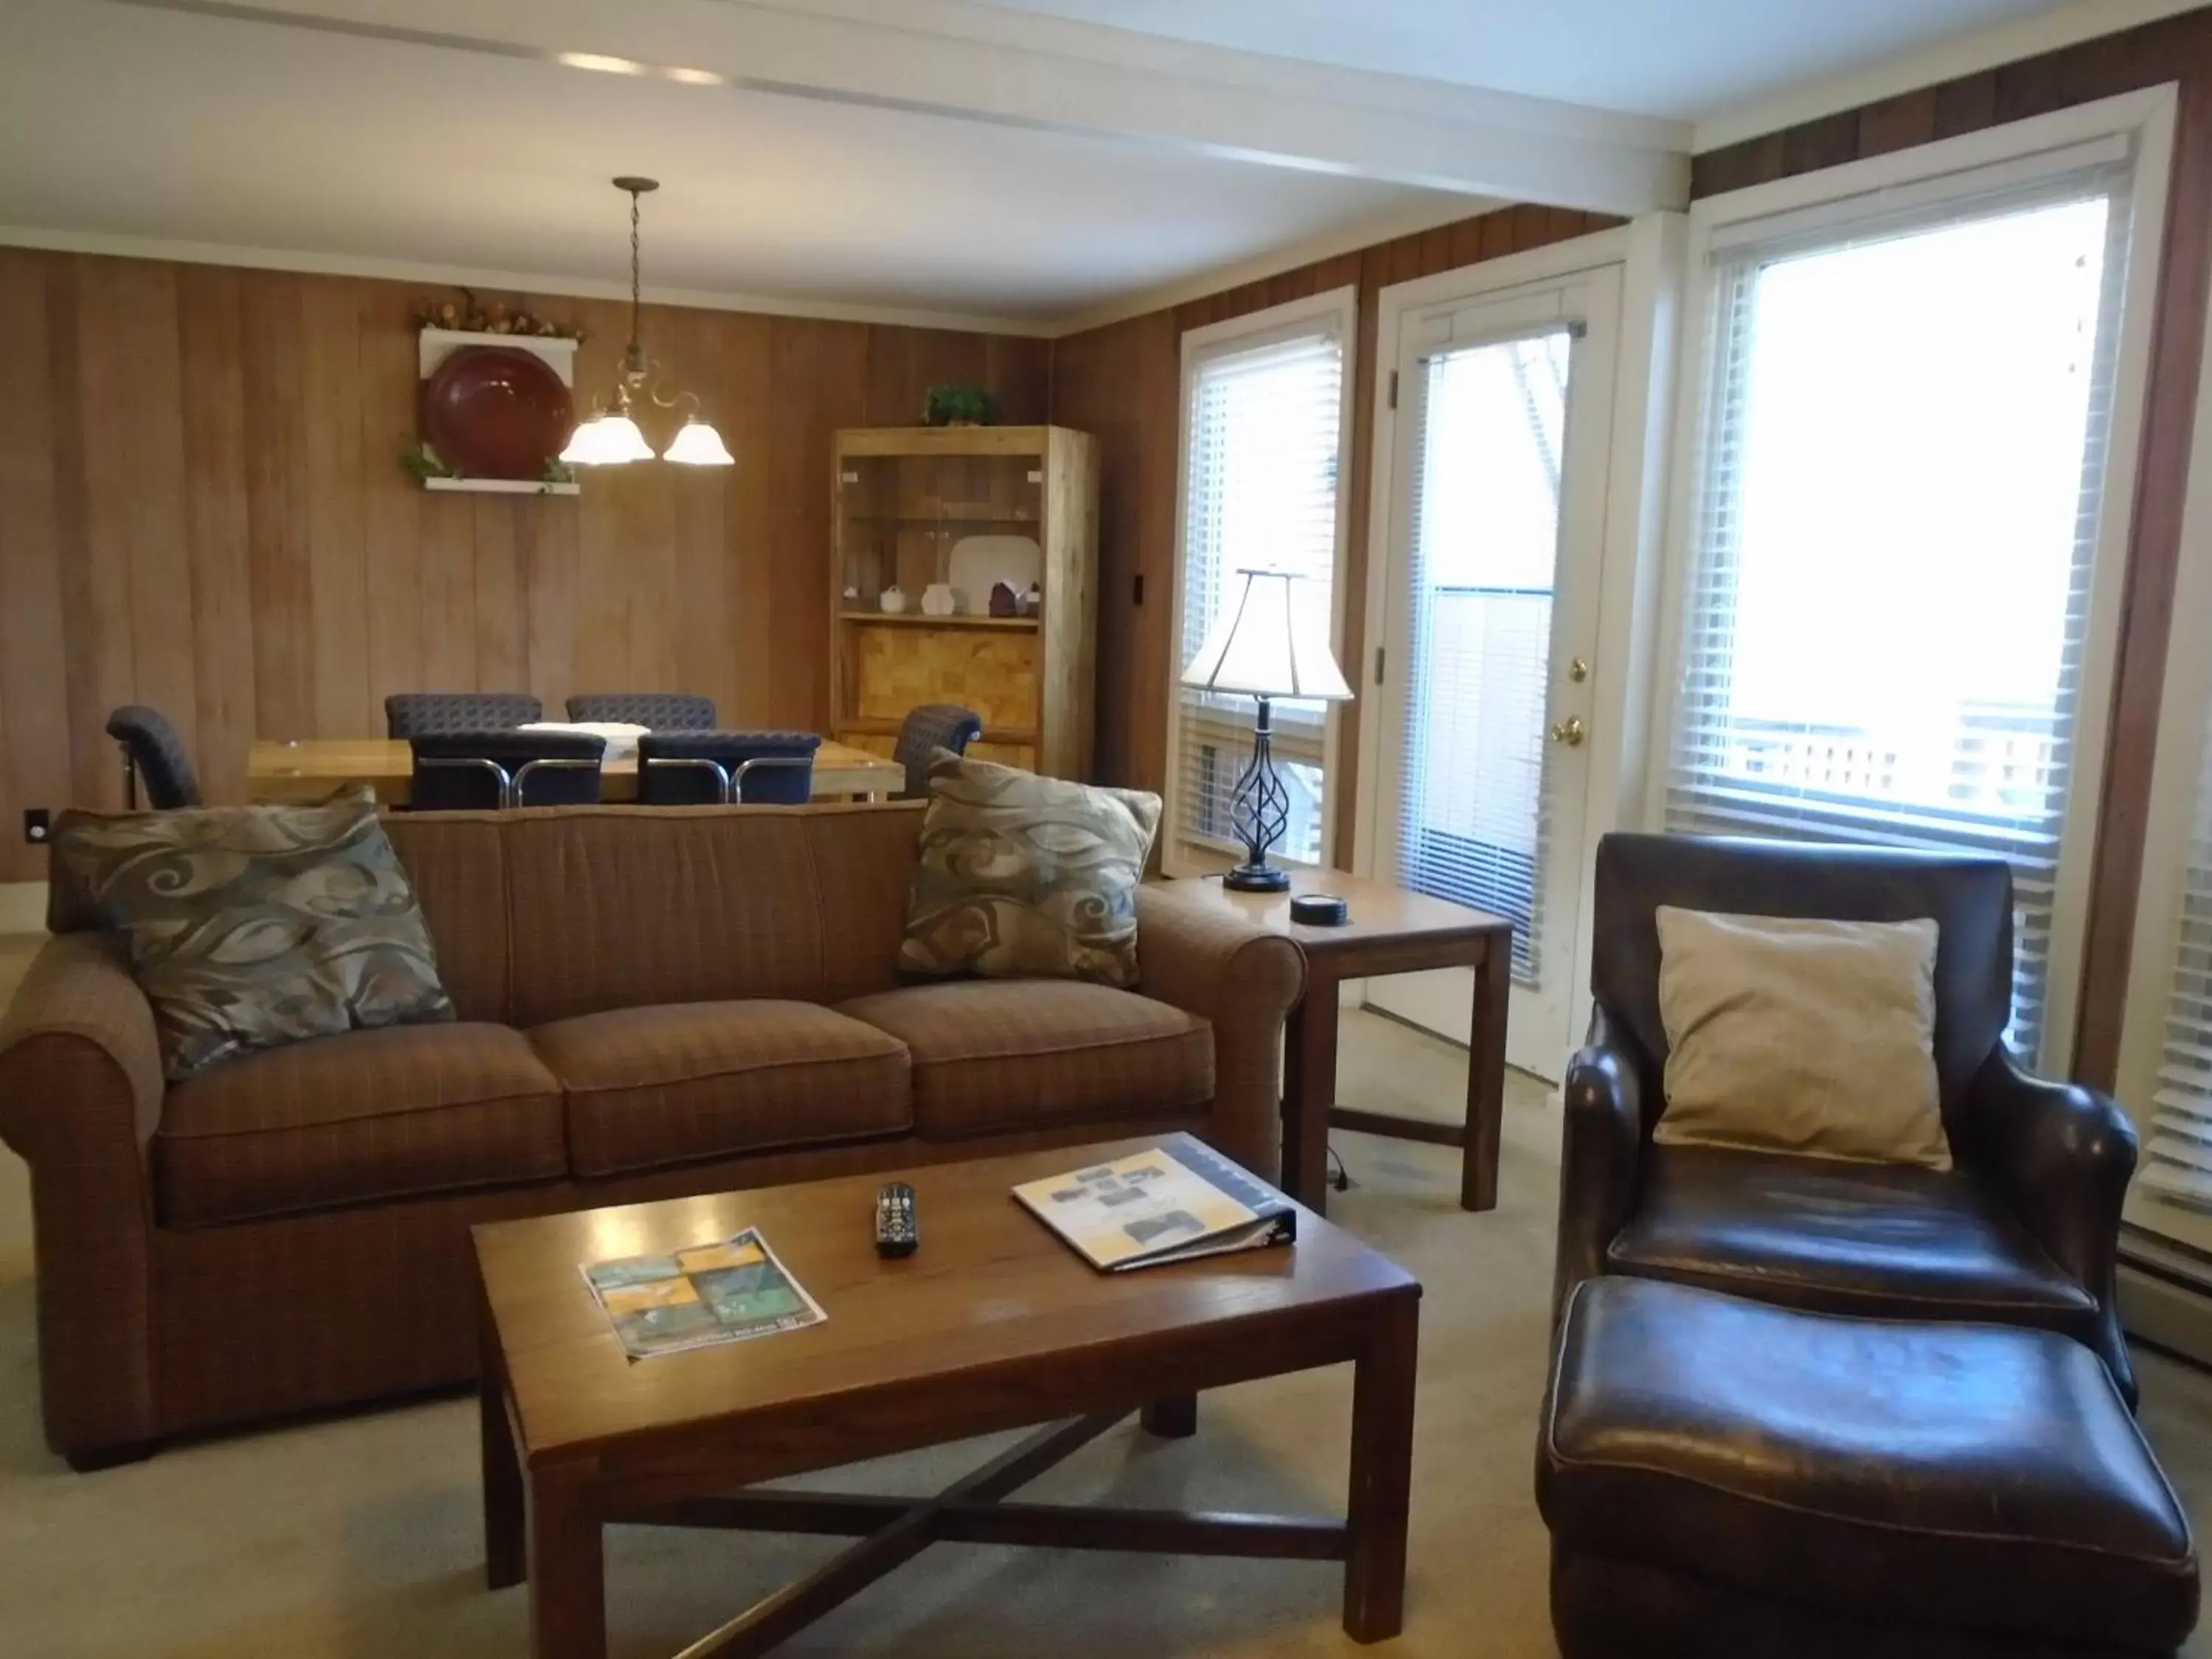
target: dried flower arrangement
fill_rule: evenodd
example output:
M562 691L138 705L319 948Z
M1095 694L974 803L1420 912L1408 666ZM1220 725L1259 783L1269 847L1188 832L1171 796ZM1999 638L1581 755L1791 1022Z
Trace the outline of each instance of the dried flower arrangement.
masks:
M480 303L472 289L462 286L459 290L462 300L426 301L418 302L413 313L418 329L434 328L495 334L563 338L581 341L585 337L582 329L541 317L524 308L497 301Z

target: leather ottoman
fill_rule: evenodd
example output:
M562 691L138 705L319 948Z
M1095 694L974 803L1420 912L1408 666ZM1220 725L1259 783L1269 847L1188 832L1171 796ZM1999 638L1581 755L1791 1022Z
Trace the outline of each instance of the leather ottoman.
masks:
M2063 1335L2012 1328L1847 1319L1797 1312L1656 1280L1605 1276L1579 1285L1565 1309L1539 1437L1536 1495L1553 1537L1552 1617L1565 1659L1729 1654L1732 1658L2131 1659L2172 1653L2196 1623L2199 1578L2187 1521L2098 1355Z

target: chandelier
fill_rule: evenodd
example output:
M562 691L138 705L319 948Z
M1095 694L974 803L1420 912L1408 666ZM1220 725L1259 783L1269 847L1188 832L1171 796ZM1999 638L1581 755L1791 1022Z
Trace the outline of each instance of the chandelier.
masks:
M660 457L667 461L694 465L731 465L734 461L714 428L699 417L700 399L688 390L668 397L652 381L659 366L647 356L641 341L640 198L659 186L654 179L622 175L611 182L630 196L630 262L632 313L630 336L609 408L595 403L592 414L579 425L559 459L571 465L611 465L654 459L654 452L635 420L634 410L672 409L689 404L684 422Z

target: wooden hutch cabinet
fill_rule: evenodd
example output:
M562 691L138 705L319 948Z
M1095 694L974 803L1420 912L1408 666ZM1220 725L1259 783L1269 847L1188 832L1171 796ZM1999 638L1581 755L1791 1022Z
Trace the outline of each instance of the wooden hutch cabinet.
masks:
M1094 725L1097 485L1095 442L1089 434L1054 426L840 430L835 436L832 584L832 735L839 741L888 755L903 716L917 704L950 702L976 711L985 727L971 754L1062 777L1086 780L1091 769ZM1001 582L1022 600L1020 615L990 615L993 588Z

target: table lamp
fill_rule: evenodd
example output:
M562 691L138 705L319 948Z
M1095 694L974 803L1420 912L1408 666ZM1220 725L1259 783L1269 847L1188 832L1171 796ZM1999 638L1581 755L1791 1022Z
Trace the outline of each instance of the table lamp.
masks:
M1257 704L1252 757L1231 791L1231 817L1237 837L1247 848L1247 860L1224 874L1224 885L1238 890L1279 891L1289 887L1288 874L1267 862L1267 849L1281 838L1288 823L1289 795L1271 760L1271 699L1344 701L1353 696L1332 654L1316 591L1307 578L1283 570L1245 568L1233 573L1223 605L1204 642L1181 677L1182 685L1201 691L1254 696Z

